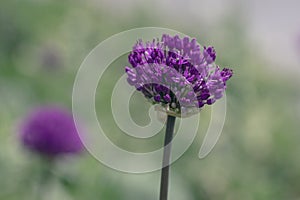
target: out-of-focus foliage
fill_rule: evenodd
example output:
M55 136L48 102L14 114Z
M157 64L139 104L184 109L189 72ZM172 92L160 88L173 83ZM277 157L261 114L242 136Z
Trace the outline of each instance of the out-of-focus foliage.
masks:
M33 199L41 184L40 172L48 168L39 159L22 150L16 136L20 118L33 107L44 104L58 104L71 108L71 97L74 78L81 63L90 50L103 40L111 35L131 28L145 26L158 26L175 29L195 37L204 45L214 45L217 51L217 64L233 67L235 75L229 82L227 93L228 110L224 131L216 147L209 157L203 160L198 159L197 154L210 118L209 106L203 110L199 134L191 147L184 156L172 165L171 186L171 199L221 199L230 200L273 199L300 199L300 147L299 122L299 106L298 81L278 72L277 66L269 66L260 53L259 48L252 46L246 35L247 28L238 11L227 15L210 27L195 18L186 23L175 23L168 11L162 14L154 9L143 7L134 7L126 14L112 12L106 2L104 7L99 1L72 1L28 0L24 1L10 0L1 0L0 6L0 199L10 200ZM44 196L48 199L131 199L157 199L159 184L159 172L140 175L123 174L101 165L87 153L79 157L69 158L56 163L51 172L53 176L45 185ZM162 146L162 133L149 142L131 139L123 134L115 124L109 107L112 89L115 83L124 72L124 66L128 63L126 54L110 65L97 91L96 107L101 122L110 133L109 137L118 145L132 151L149 151ZM133 117L137 123L145 124L149 121L144 99L138 95L134 95L130 109Z

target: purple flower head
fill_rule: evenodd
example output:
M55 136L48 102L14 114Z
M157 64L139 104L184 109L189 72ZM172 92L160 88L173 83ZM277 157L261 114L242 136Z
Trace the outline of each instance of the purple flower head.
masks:
M216 53L213 47L204 47L204 49L203 53L205 58L209 64L214 62L216 58Z
M60 155L69 154L77 154L83 150L83 146L80 139L75 126L73 119L72 114L65 110L61 108L55 107L43 107L35 110L26 117L22 125L20 132L20 138L23 145L30 150L36 153L49 157L56 157Z
M179 114L184 110L194 107L201 108L206 104L210 105L223 96L226 88L226 83L233 74L231 69L221 69L214 64L216 57L216 53L213 47L202 47L197 43L196 39L192 39L185 37L182 39L177 35L173 37L164 33L160 41L159 39L144 43L140 40L133 46L133 50L129 53L128 60L132 67L125 67L125 71L128 76L127 80L129 84L135 86L137 90L142 92L146 98L150 100L153 104L159 104Z
M54 71L59 69L63 64L63 60L61 52L57 48L53 47L45 46L47 47L42 48L41 51L40 59L41 65L45 68L43 69L50 70L54 70Z

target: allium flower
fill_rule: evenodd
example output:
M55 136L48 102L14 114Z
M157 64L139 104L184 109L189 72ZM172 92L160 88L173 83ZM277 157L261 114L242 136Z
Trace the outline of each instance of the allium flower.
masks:
M162 106L167 113L166 130L161 178L160 196L160 200L167 200L168 196L169 168L171 153L171 143L174 131L176 117L184 117L195 113L206 104L210 105L223 96L226 88L226 83L231 77L233 73L231 69L222 69L214 64L216 57L216 53L213 47L206 47L202 48L197 43L196 39L189 39L187 36L182 39L177 35L173 37L169 35L164 34L160 41L159 39L144 43L140 40L134 45L131 53L129 54L128 59L132 67L124 67L128 76L127 80L129 84L134 86L137 90L142 92L146 98L154 104L158 104Z
M47 70L56 70L60 68L63 64L63 59L61 55L61 52L59 52L59 49L52 47L45 47L41 49L40 60L42 66Z
M216 53L213 47L206 47L202 48L197 43L196 39L189 39L187 36L182 39L177 35L173 37L169 35L164 34L160 41L159 39L144 43L140 40L134 45L131 53L129 54L128 59L132 67L124 67L128 76L127 80L129 84L135 86L137 90L142 92L146 98L150 100L153 104L159 104L168 109L178 114L182 114L184 110L192 107L201 108L206 104L210 105L222 97L226 88L226 83L233 73L231 69L225 68L221 70L220 67L215 65Z
M20 138L23 145L32 151L39 154L50 157L54 157L65 154L69 153L74 154L78 153L83 150L83 146L77 132L73 119L72 115L66 110L56 107L43 107L35 110L27 116L22 125L20 132Z

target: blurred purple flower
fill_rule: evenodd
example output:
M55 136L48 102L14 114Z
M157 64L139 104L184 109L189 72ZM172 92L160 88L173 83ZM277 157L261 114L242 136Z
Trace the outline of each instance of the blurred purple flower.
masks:
M48 47L43 47L43 49L41 49L40 56L40 60L42 67L43 67L48 70L56 70L63 66L63 59L61 53L58 48L52 47L50 47L46 46Z
M191 39L185 36L182 40L178 35L174 37L164 34L161 40L154 40L151 42L144 43L140 40L135 44L131 53L129 54L128 59L132 67L124 67L128 76L127 80L129 84L134 86L143 93L145 97L155 104L160 104L171 109L179 113L183 104L190 106L202 107L206 104L210 105L223 96L226 88L226 83L233 74L232 70L225 68L221 70L219 66L213 65L216 58L216 53L213 47L205 47L202 49L197 43L196 39ZM193 90L188 90L186 86L190 86Z
M69 154L77 154L83 150L83 146L80 139L75 126L73 119L72 114L66 110L58 107L42 107L37 109L32 112L25 118L20 131L20 137L21 141L25 147L34 152L48 157L56 157L60 155Z
M299 53L300 53L300 30L296 38L296 47Z

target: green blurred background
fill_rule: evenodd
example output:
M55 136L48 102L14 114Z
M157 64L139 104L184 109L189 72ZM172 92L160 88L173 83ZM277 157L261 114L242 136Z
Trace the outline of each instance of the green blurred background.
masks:
M35 106L53 104L62 105L71 109L73 84L77 70L85 57L97 44L112 35L132 28L154 26L174 29L197 38L202 45L213 45L217 52L217 64L234 68L234 77L229 81L227 93L228 110L224 129L220 139L213 151L206 159L199 160L197 155L210 119L210 107L205 108L202 113L199 133L189 150L176 162L172 165L170 199L175 200L241 200L283 200L300 200L300 149L299 120L300 116L299 71L300 59L293 54L300 55L300 44L296 44L296 30L291 19L300 19L300 14L295 14L295 6L300 8L298 1L282 1L283 5L269 1L218 1L214 3L207 1L143 1L73 0L52 1L48 0L1 0L0 5L0 200L34 199L39 186L39 173L44 166L35 156L23 150L16 137L19 123L23 116ZM102 165L86 152L79 156L65 159L56 163L51 180L43 191L44 199L75 200L108 200L112 199L131 200L149 200L158 199L159 180L160 172L135 175L118 172ZM110 134L109 137L118 145L133 151L146 151L158 148L162 145L163 133L149 142L127 139L113 121L110 108L111 91L116 81L123 73L127 55L123 55L113 63L105 74L97 93L96 105L99 117ZM133 97L130 109L134 120L141 125L149 122L147 110L143 98L137 94ZM277 10L282 12L278 21Z

